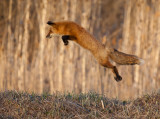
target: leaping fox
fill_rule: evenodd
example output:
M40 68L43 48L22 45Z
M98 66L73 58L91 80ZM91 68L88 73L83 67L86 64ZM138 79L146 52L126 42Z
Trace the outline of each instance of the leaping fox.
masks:
M51 27L48 34L47 34L46 38L50 38L55 35L61 35L64 43L64 45L68 45L69 42L67 41L74 41L84 48L90 51L94 56L99 63L104 67L112 69L112 71L114 75L114 79L117 81L121 81L122 79L122 78L119 74L117 69L116 66L112 65L110 61L110 59L118 64L123 65L130 65L139 64L143 63L143 60L134 55L127 54L120 52L114 48L106 47L99 41L95 39L93 35L92 35L88 32L82 27L74 22L70 21L55 22L49 21L46 23L51 26Z

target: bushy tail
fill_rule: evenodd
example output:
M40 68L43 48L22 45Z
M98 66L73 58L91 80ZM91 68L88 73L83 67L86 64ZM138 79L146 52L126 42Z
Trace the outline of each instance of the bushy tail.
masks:
M138 56L123 53L118 51L119 50L114 49L113 52L111 52L109 56L111 57L109 58L118 64L123 65L130 65L139 64L139 65L144 63L144 60L137 57Z

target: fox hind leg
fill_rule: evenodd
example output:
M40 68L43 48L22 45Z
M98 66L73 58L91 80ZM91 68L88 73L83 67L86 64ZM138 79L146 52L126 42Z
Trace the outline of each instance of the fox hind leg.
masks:
M118 82L122 80L122 78L119 74L118 70L117 70L116 66L113 66L108 60L107 62L104 66L104 67L109 68L111 68L114 75L114 79Z
M115 65L112 69L112 71L115 75L116 73L116 77L113 78L117 81L117 82L122 80L122 78L119 74L117 69Z

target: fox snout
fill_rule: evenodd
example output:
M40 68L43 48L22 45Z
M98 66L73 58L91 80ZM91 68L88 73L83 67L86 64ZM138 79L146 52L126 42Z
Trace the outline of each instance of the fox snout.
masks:
M49 39L50 37L51 39L51 35L49 34L45 37Z
M50 29L46 37L46 38L50 39L48 38L52 38L52 33Z

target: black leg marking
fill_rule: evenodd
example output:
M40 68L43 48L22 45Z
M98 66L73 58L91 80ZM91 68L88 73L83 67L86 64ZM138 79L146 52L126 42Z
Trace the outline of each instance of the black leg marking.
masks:
M64 35L63 34L62 39L64 43L64 45L68 45L69 41L68 43L68 40L72 40L72 41L76 40L76 37L69 35Z
M69 41L68 43L68 40L64 40L63 38L64 45L68 45Z
M122 80L122 78L119 74L117 69L114 65L113 70L116 75L117 76L113 78L118 82Z
M64 35L63 34L62 39L64 43L64 45L68 45L69 42L68 41L70 37L69 35Z
M68 35L63 35L62 38L64 40L69 40L70 36Z
M122 80L122 77L119 75L118 75L115 77L113 78L118 82Z

